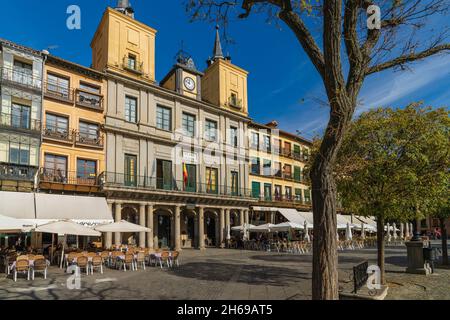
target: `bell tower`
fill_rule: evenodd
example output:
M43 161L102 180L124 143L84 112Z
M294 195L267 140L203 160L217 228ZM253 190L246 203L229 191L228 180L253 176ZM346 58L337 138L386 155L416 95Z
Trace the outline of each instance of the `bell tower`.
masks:
M126 76L144 81L155 82L155 46L156 30L136 20L135 19L135 13L128 0L119 0L116 8L112 8L108 7L105 11L93 39L91 43L93 58L92 64L94 69L101 71L105 70L117 73Z
M217 26L212 58L208 59L207 64L208 66L202 78L202 94L203 100L222 108L248 116L248 106L247 83L248 72L232 63L230 57L224 57L219 31L219 27Z

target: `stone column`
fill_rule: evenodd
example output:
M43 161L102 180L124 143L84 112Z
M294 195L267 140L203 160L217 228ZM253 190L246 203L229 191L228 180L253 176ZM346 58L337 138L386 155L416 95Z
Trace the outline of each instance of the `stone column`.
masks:
M121 203L116 203L115 206L115 222L119 222L121 221L121 217L122 205ZM116 232L115 235L115 244L117 245L121 245L121 234L120 232Z
M230 213L230 209L225 209L225 244L227 244L229 239L227 239L228 234L228 230L232 229L231 228Z
M158 232L159 224L158 215L153 214L154 218L154 230L153 234L154 242L154 249L158 249L159 247L159 243Z
M111 248L112 246L112 234L111 232L107 232L105 236L105 242L104 247L107 248ZM113 211L113 203L108 203L108 208L112 215Z
M219 235L220 247L223 248L225 247L225 209L221 208L220 211L220 222Z
M170 238L168 239L169 241L169 247L174 248L175 248L175 212L171 212L173 213L170 216Z
M194 248L199 248L199 223L198 214L196 213L194 213L194 240L193 238L194 244Z
M175 249L176 251L180 251L181 249L181 225L180 227L181 219L181 208L180 206L176 206L175 208L174 215L175 233L174 237L175 241Z
M215 242L216 247L220 248L220 225L219 221L220 219L218 215L215 215Z
M239 212L240 222L240 226L243 226L245 224L244 211L242 208Z
M141 203L139 207L139 225L145 227L146 223L145 214L146 205ZM139 239L139 247L144 248L146 247L146 232L140 232Z
M147 244L148 248L153 249L154 247L154 222L153 205L148 205L147 208L147 226L150 230L151 231L147 233Z
M204 251L205 247L204 226L204 209L203 207L199 207L199 217L198 222L199 226L198 231L199 229L199 249Z
M245 219L245 223L247 224L251 223L249 221L249 210L245 210L245 215L244 213Z

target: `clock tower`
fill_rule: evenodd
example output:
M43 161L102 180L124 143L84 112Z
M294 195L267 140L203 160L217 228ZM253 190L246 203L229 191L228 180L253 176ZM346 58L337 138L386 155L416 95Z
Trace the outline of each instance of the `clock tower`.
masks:
M161 82L160 85L165 88L197 100L202 100L201 92L202 92L201 86L203 73L197 70L194 61L191 56L181 49L176 56L176 63L171 70Z

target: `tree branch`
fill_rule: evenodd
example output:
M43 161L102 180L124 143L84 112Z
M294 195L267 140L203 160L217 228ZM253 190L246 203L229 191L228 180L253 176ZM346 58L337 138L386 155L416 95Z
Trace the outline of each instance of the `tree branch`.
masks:
M418 61L441 52L450 51L450 44L443 44L428 49L418 53L413 53L401 56L394 59L368 68L365 75L368 75L382 71L392 68L398 67L413 62Z

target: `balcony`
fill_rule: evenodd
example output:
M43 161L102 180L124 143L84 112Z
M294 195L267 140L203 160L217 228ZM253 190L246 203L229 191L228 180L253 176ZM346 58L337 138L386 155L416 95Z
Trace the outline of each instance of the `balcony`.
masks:
M6 84L24 89L39 91L43 90L42 89L42 78L34 76L31 74L20 69L14 68L10 68L2 67L0 70L0 83Z
M290 157L292 156L292 152L291 149L286 148L282 148L281 151L281 155L282 155L286 157Z
M143 69L143 62L138 62L140 61L134 60L132 63L128 56L126 56L123 58L123 62L122 67L127 71L134 73L138 75L142 75L144 74Z
M175 193L181 194L185 192L187 197L191 197L195 194L196 195L215 196L219 198L224 197L246 198L251 199L251 190L242 188L233 188L228 186L218 185L214 187L213 185L201 183L196 183L192 185L185 184L184 181L179 181L161 178L122 174L118 173L104 172L99 176L100 183L103 188L121 188L142 189L152 191L157 191Z
M310 198L303 199L299 197L291 195L266 195L260 194L262 195L253 195L254 198L259 200L260 202L269 204L273 205L280 204L284 204L294 206L311 206L311 202Z
M22 165L12 164L6 164L2 163L0 166L0 180L8 180L21 181L34 182L34 179L37 172L37 168L35 167Z
M77 89L75 90L76 96L76 104L79 106L88 108L99 111L103 111L103 95L97 94L87 91L81 89Z
M242 108L242 99L239 99L235 96L230 96L229 99L228 103L230 107L241 110Z
M95 174L87 176L81 176L75 172L70 172L66 171L41 168L39 175L39 188L42 190L74 191L85 192L100 192L99 183L99 177Z
M104 136L99 134L98 135L94 135L87 133L73 130L73 134L75 137L75 145L78 146L89 147L94 148L103 149L104 145Z
M26 116L16 116L11 114L1 113L0 116L0 126L4 128L10 129L21 132L30 133L40 134L41 130L41 121L36 119L31 119Z
M44 93L45 97L55 99L63 102L72 104L74 102L73 91L75 91L71 88L65 87L50 83L46 82L44 86Z
M54 140L68 143L73 144L73 132L70 130L63 130L52 127L45 127L42 132L44 139Z

